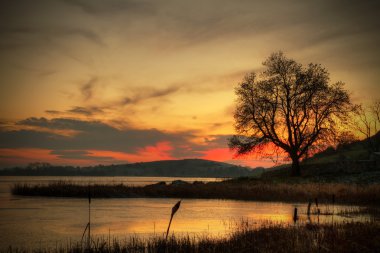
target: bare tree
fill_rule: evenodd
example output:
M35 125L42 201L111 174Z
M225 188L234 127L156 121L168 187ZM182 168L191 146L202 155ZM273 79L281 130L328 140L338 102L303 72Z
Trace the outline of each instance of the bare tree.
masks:
M356 107L354 113L353 128L357 130L361 134L365 137L368 152L371 153L380 150L380 144L379 137L375 136L378 133L380 125L380 100L375 100L369 106L360 105Z
M235 90L237 97L237 102L234 116L237 135L233 136L229 141L230 148L236 150L238 155L249 153L259 147L272 143L278 148L286 153L292 161L292 175L300 175L300 160L314 149L320 149L329 145L340 129L340 122L346 120L349 113L352 109L348 92L343 89L344 84L340 82L332 84L329 83L329 72L318 64L310 64L306 67L284 56L281 51L273 54L262 64L267 68L259 77L254 73L248 74Z

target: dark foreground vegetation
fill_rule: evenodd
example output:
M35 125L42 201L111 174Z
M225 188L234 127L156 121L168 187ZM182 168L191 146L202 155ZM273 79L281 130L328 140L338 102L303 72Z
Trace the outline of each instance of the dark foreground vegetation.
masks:
M193 253L202 252L223 252L227 253L248 252L345 252L380 252L380 224L375 222L356 223L333 224L328 224L315 226L305 225L288 225L268 224L264 225L259 228L254 228L250 225L246 224L242 224L239 230L235 232L226 238L194 237L189 236L181 237L169 237L167 241L161 237L155 237L148 239L142 239L135 237L120 241L121 240L110 240L103 239L93 240L90 250L86 243L81 243L53 248L27 249L16 249L8 248L6 252L52 252L56 253L77 252L129 252L133 253L142 252L172 252L181 253L189 252Z
M132 198L143 197L160 198L164 197L175 198L228 199L264 201L299 202L307 202L316 198L321 202L331 203L333 197L335 203L340 203L362 205L380 205L380 184L370 184L366 185L335 183L278 183L266 181L254 180L233 180L229 181L204 183L200 182L188 183L177 180L168 185L164 182L142 187L130 186L121 184L113 185L102 184L84 185L75 184L68 182L60 182L43 185L17 184L13 186L12 191L13 195L36 196L62 197L87 198L90 193L93 198Z

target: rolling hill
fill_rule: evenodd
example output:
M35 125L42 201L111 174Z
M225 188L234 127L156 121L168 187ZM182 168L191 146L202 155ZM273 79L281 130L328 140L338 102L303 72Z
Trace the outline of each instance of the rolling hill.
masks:
M254 176L259 176L265 170L262 168L253 169L226 163L200 159L185 159L183 160L168 160L115 165L101 165L90 167L55 166L48 164L41 164L38 166L30 166L23 168L18 167L0 170L0 175L29 176L153 176L176 177L231 177Z
M380 182L380 153L371 151L368 148L369 141L376 145L380 144L380 131L370 139L367 139L336 146L336 148L330 147L323 151L313 155L313 156L301 162L301 170L302 178L313 180L348 182ZM261 177L264 179L277 178L277 179L286 178L290 175L291 165L289 164L284 164L265 170Z

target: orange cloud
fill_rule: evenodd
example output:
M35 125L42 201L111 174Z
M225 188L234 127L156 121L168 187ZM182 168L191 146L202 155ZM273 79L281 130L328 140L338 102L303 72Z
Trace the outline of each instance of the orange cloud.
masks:
M161 160L172 160L177 159L170 155L170 152L173 148L169 142L160 142L153 146L147 146L143 148L138 149L136 153L116 152L112 151L100 150L89 150L89 155L87 156L94 157L108 157L114 159L118 161L131 162L143 162Z
M217 148L215 149L211 149L204 152L204 156L201 158L204 159L218 161L224 161L233 159L233 157L234 153L228 148Z
M256 167L271 167L271 166L275 165L275 162L270 159L264 157L260 159L260 154L256 153L253 153L248 155L240 156L236 157L235 153L228 148L215 148L217 149L212 149L205 151L203 156L200 158L204 159L217 161L230 163L237 164L244 166L248 166L253 168Z
M11 166L26 165L35 162L45 162L57 165L65 165L84 166L95 165L103 162L104 159L105 163L116 162L143 162L161 160L170 160L177 159L170 155L170 151L174 149L169 142L160 142L155 145L137 149L136 153L117 152L104 150L85 150L87 153L81 157L77 158L67 158L63 157L58 154L54 154L53 150L47 149L30 148L10 149L0 149L1 156L0 161L0 166ZM74 153L76 150L73 150Z

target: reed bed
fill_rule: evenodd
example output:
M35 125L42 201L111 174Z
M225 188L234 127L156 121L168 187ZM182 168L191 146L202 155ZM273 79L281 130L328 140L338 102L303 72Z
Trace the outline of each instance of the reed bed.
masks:
M173 252L180 253L196 253L201 252L210 253L223 252L227 253L250 252L261 252L265 253L274 252L361 252L380 252L380 224L375 222L356 223L352 222L340 224L332 223L310 227L305 225L293 225L267 224L256 229L247 223L243 223L237 231L227 238L216 238L202 237L200 238L188 236L176 237L172 236L165 240L164 237L154 237L147 239L141 239L137 237L132 237L127 240L121 241L116 239L112 240L98 240L94 241L90 249L84 245L79 243L64 247L32 249L25 249L7 248L7 252L15 252L22 253L26 252L45 253L65 253L98 252L111 253L115 252L146 253L157 253L162 252L169 253Z
M159 198L163 197L178 198L224 199L250 200L261 201L302 202L307 202L316 198L322 203L331 203L334 197L334 203L362 205L380 205L380 184L361 185L357 184L333 183L284 183L262 182L258 181L241 183L232 181L223 182L170 184L161 183L140 187L117 184L112 185L106 184L94 184L90 186L92 198L123 198L144 197ZM15 184L11 190L14 195L35 196L88 198L88 185L81 185L68 182L58 182L45 185Z
M350 217L357 215L367 215L371 217L372 217L372 219L380 221L380 208L376 206L367 206L363 207L352 207L343 209L338 212L337 211L337 215L345 216Z

